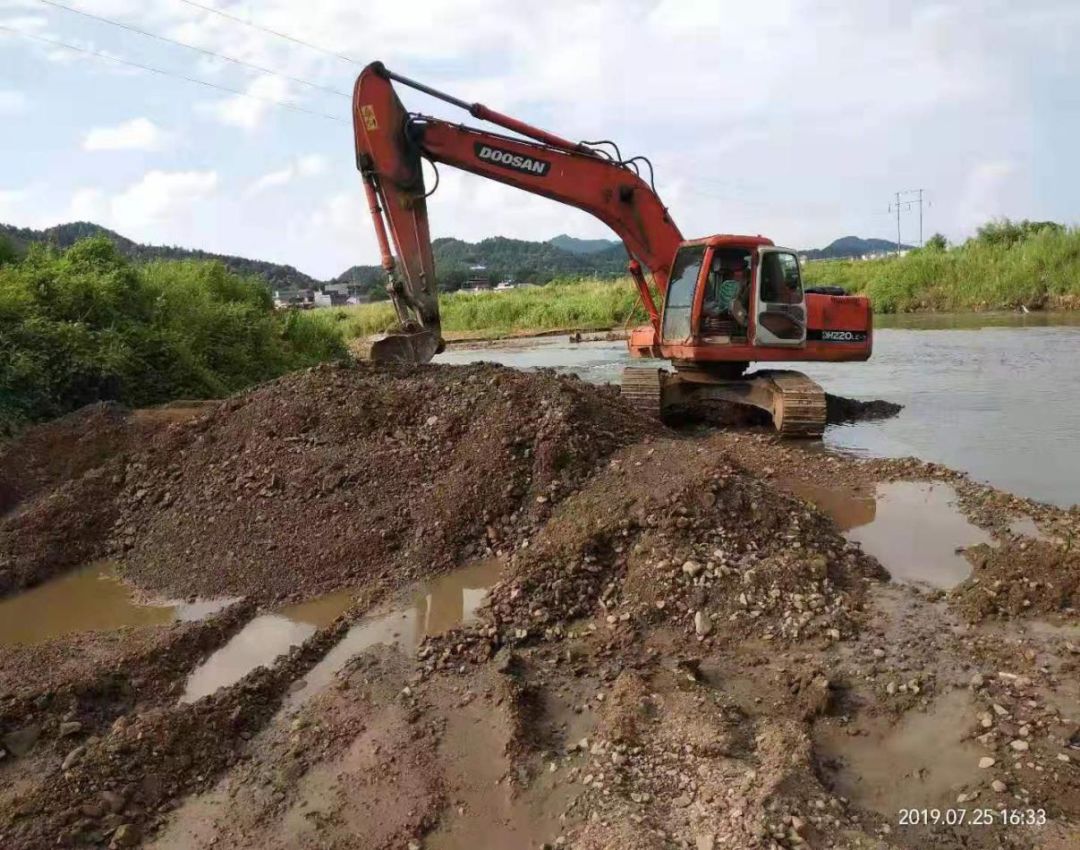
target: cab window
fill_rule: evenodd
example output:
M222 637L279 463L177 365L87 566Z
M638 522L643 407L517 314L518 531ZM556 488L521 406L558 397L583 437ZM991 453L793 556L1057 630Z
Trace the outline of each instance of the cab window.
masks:
M662 337L664 341L676 342L688 338L691 333L691 320L692 308L696 286L705 253L705 246L692 246L680 249L676 256L665 301Z
M762 256L760 298L763 303L780 304L801 304L804 300L797 258L792 253L769 251Z

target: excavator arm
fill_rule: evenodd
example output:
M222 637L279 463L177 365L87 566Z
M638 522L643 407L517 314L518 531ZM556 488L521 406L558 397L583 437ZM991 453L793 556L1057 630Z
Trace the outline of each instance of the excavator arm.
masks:
M683 238L654 189L639 176L636 163L589 144L572 142L477 104L469 104L398 75L376 62L363 69L354 88L353 113L358 167L362 175L390 293L401 329L373 345L371 359L426 362L442 348L437 285L428 221L422 160L448 165L582 209L604 222L620 237L629 255L628 265L655 328L660 316L641 268L648 270L661 297L666 293L671 263ZM407 112L393 88L395 80L464 109L476 118L496 124L527 138L504 135Z

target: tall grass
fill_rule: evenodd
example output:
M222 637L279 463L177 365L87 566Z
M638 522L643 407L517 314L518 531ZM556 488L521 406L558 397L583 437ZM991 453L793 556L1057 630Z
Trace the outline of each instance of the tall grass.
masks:
M876 312L886 313L928 310L968 310L1074 308L1080 307L1080 229L1043 229L1015 242L992 242L978 237L950 250L921 249L903 256L864 261L854 260L811 261L804 266L807 284L833 284L870 297Z
M439 298L444 334L461 336L472 333L495 336L520 331L605 329L621 325L629 318L637 322L646 321L645 314L639 303L636 289L629 278L614 281L589 279L576 281L556 281L542 287L516 289L503 292L451 293ZM314 311L340 323L347 337L362 337L387 331L394 326L396 318L388 301L354 307Z

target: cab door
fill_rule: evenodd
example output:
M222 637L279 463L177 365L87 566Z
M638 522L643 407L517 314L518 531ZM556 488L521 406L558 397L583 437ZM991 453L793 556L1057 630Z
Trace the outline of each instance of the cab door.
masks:
M795 253L787 249L771 247L761 247L759 254L755 293L754 345L762 346L800 347L806 342L806 309L799 262Z
M664 303L661 340L667 344L676 344L689 341L692 333L693 310L696 292L706 250L704 245L680 247L675 258Z

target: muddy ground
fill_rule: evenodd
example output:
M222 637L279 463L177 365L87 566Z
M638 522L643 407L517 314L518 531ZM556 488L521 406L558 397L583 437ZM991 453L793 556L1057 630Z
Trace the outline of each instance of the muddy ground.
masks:
M227 600L203 618L88 633L48 634L0 646L0 847L707 848L1067 848L1080 846L1080 600L1079 514L1003 494L948 469L911 460L864 460L777 441L763 430L665 429L628 409L614 392L564 377L474 366L377 371L369 367L324 368L293 375L218 405L151 416L98 407L30 433L0 449L6 498L0 529L0 605L20 604L17 593L96 558L109 558L139 599ZM233 666L217 691L192 685L228 657ZM292 623L280 654L261 645Z

